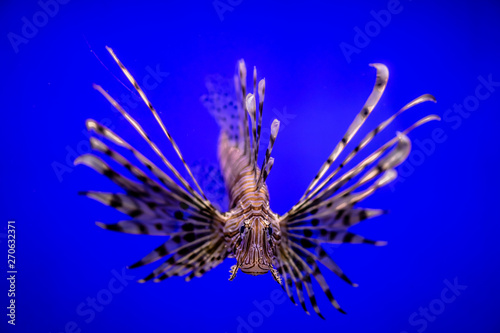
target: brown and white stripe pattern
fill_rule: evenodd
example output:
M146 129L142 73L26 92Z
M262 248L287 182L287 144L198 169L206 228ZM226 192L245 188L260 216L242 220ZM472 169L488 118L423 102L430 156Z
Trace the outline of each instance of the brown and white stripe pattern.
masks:
M330 174L327 173L373 111L385 90L388 79L388 68L381 64L373 64L377 71L374 88L364 106L314 178L297 204L281 217L271 210L266 180L275 161L271 155L279 129L279 123L276 119L271 126L270 141L259 168L258 161L266 80L257 81L257 69L253 70L253 92L247 94L247 69L242 59L238 63L234 84L217 77L207 81L208 94L201 97L202 101L220 126L218 152L221 170L229 197L229 210L223 213L207 200L175 142L160 118L158 113L130 73L109 47L110 53L150 110L189 174L194 187L177 171L137 121L130 115L100 86L94 86L114 107L119 110L167 167L170 176L111 130L93 120L87 120L87 129L96 135L90 139L94 153L80 156L74 163L87 165L109 179L123 189L124 193L86 191L81 194L114 208L131 218L112 224L96 222L103 229L133 234L146 234L168 238L161 245L129 268L135 268L162 260L160 265L138 282L154 281L159 282L173 276L184 276L187 281L202 276L228 258L236 258L236 263L231 269L230 280L234 279L238 271L254 275L271 272L273 277L283 288L294 304L300 303L303 309L309 314L307 301L315 313L324 318L318 306L313 284L317 284L333 306L343 313L320 269L320 264L351 285L356 286L346 275L323 248L323 244L339 244L343 243L385 245L383 241L370 240L349 231L350 227L362 221L385 214L386 210L361 208L356 205L396 178L395 168L407 158L412 145L407 136L412 130L439 117L432 115L424 117L375 150L356 165L341 173L354 157L371 143L375 137L405 111L421 103L436 100L428 93L413 100L376 127L364 137ZM132 178L122 175L102 159L99 154L126 169ZM136 161L130 161L117 151L128 150Z

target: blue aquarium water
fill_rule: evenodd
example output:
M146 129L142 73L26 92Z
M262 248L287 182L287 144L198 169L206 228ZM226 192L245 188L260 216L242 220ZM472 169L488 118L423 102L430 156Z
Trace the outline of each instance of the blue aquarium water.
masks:
M463 1L397 0L344 2L324 1L280 1L232 0L129 2L117 1L35 0L2 2L0 13L2 85L0 252L2 281L0 285L0 332L246 332L420 332L499 332L500 225L497 212L500 186L498 131L500 120L500 4L496 1ZM217 74L231 79L239 59L244 58L249 69L257 66L259 79L266 78L263 132L266 137L274 117L282 123L273 152L275 163L267 182L271 198L271 209L284 215L297 201L365 102L375 82L375 70L369 63L384 63L390 70L389 82L383 97L353 142L358 142L366 133L414 98L427 92L435 96L438 104L424 103L402 114L366 149L371 152L399 131L428 114L440 115L442 122L431 122L409 134L414 146L408 160L397 168L399 178L365 201L363 207L388 209L391 213L359 224L351 230L372 239L389 241L386 247L349 244L327 248L338 264L359 287L353 288L328 271L324 273L333 293L348 315L336 311L316 284L315 291L325 321L311 311L310 317L288 300L270 274L252 276L241 273L229 283L229 269L236 261L231 258L200 278L187 282L177 276L160 283L137 284L152 268L124 269L164 242L164 237L130 235L99 229L94 222L115 223L127 216L76 193L86 190L119 191L116 185L85 166L73 166L75 157L90 150L84 121L90 117L108 126L158 164L162 163L137 133L91 85L96 82L118 100L138 120L179 171L182 166L147 106L138 101L131 85L104 47L110 46L143 87L211 200L227 206L217 165L218 126L199 100L206 91L205 78Z

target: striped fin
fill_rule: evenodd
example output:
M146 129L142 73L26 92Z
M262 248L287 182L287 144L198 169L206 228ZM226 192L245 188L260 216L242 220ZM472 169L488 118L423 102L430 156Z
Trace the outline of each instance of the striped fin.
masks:
M168 198L172 198L174 200L179 200L180 197L162 188L159 183L155 181L150 178L140 169L135 166L128 160L120 154L111 148L96 137L91 137L90 140L92 149L108 156L112 160L125 168L133 175L146 187L150 190L150 195L156 199L154 200L160 200L161 204L166 204ZM177 191L178 194L185 194L185 192ZM163 195L155 194L161 191Z
M342 270L332 259L329 255L323 248L321 245L315 242L306 242L307 246L307 249L300 244L295 242L289 242L288 247L298 250L302 251L305 255L306 261L311 264L316 261L322 264L338 276L343 280L352 286L357 287L358 285L350 280L345 274Z
M370 165L396 144L397 144L401 137L406 137L406 135L416 128L430 121L441 119L435 115L431 115L423 118L416 122L401 133L386 143L350 170L341 176L327 187L322 189L319 193L315 192L315 197L309 197L301 201L292 208L289 213L295 215L305 211L305 210L317 208L318 205L325 206L330 203L325 200L339 190L343 186L362 172Z
M161 121L157 113L136 82L110 49L108 49L150 109L175 150L198 189L199 193L193 189L190 185L171 164L137 121L131 116L100 86L93 85L127 120L156 153L172 173L180 185L132 146L108 128L91 119L86 122L88 130L114 144L120 149L127 149L156 179L151 178L148 174L98 138L91 136L91 146L95 153L102 154L118 165L126 169L137 181L133 180L118 172L101 158L93 154L85 154L75 159L75 165L82 164L86 165L108 178L123 189L126 193L112 193L96 191L86 191L79 193L111 207L131 217L131 220L124 220L111 224L96 222L103 229L133 234L145 234L169 237L164 243L142 259L129 267L132 268L139 267L164 258L175 267L175 272L163 269L162 273L176 275L187 273L188 263L200 275L200 268L215 267L227 257L227 252L219 247L223 240L223 227L227 217L221 213L207 200L186 163L178 147ZM203 259L217 250L217 261L213 260L209 265L202 261L194 261L190 264L186 259L200 254ZM211 246L217 246L213 250Z
M297 304L290 289L291 288L293 287L293 283L289 276L284 269L282 264L280 260L279 262L278 260L277 267L279 273L282 277L284 281L285 282L281 284L283 290L285 291L287 295L294 305L298 305Z
M108 230L117 231L135 234L166 235L171 238L150 254L130 267L135 268L155 261L184 249L202 245L204 241L211 239L222 239L219 231L215 227L217 223L221 224L222 220L216 221L217 214L207 214L183 202L179 202L177 206L172 207L172 200L165 205L165 201L154 201L154 195L145 186L130 180L119 174L98 157L90 154L79 156L75 164L85 164L108 177L118 185L126 190L128 194L118 194L90 191L81 193L131 216L133 220L119 222L115 224L105 224L98 222L98 226Z
M408 155L410 147L409 141L406 137L385 158L379 160L376 166L365 172L358 181L330 199L320 199L315 203L316 200L289 215L287 219L290 224L302 221L308 218L317 219L324 218L325 216L337 214L341 211L356 204L375 192L379 188L387 185L390 181L394 180L397 174L392 168L401 163ZM329 194L334 193L351 179L351 174L344 179L340 179L338 185L334 184ZM373 184L363 191L357 192L353 191L376 178L378 177ZM366 168L366 163L355 169L356 175Z
M103 228L112 230L132 233L153 234L150 230L155 227L155 234L170 233L175 226L177 230L197 233L201 229L205 229L209 226L214 225L212 221L217 214L202 211L190 201L175 201L175 196L165 194L165 189L158 186L158 190L151 190L149 186L135 182L118 173L100 158L91 154L87 154L79 157L75 160L75 164L84 164L109 178L118 185L126 190L127 194L115 193L108 193L92 191L81 192L80 193L114 208L136 219L130 225L123 221L115 225L108 225L98 224ZM150 184L154 181L146 177L143 183ZM141 228L140 223L145 224L146 228ZM158 224L161 219L163 224ZM113 156L118 156L115 152Z
M139 235L139 234L143 234L161 236L166 236L170 234L175 232L180 229L180 223L167 223L164 219L160 218L161 219L151 219L146 222L141 220L122 220L117 223L113 224L107 224L100 222L96 222L96 225L103 229L107 230Z
M304 267L310 268L306 265L303 265L303 261L299 258L290 250L287 254L288 259L290 263L294 268L298 276L303 283L306 289L306 293L312 306L314 311L323 319L325 319L321 313L317 304L314 291L312 286L310 272ZM303 304L304 309L306 304Z
M303 294L303 285L298 272L292 260L290 260L285 251L280 251L280 257L279 262L280 261L279 265L284 268L285 276L288 275L295 286L295 290L297 294L298 300L302 307L305 312L309 314L306 306L305 301Z
M221 263L227 255L227 251L225 247L225 243L219 238L206 252L203 256L197 259L194 263L192 269L183 269L182 274L190 273L190 275L186 277L186 281L190 281L194 277L200 277Z
M271 163L269 163L271 158L270 156L277 136L278 135L280 123L279 120L275 119L272 123L271 126L271 130L270 139L261 168L261 172L259 174L259 178L257 179L258 189L265 180L265 179L266 178L262 179L265 173L267 178L270 171L270 170L274 163L274 158ZM265 168L267 167L269 170Z
M245 63L242 58L238 63L238 70L239 86L241 93L241 102L243 105L244 112L243 113L243 124L242 129L243 127L244 142L243 155L250 157L251 152L250 147L250 139L248 123L248 117L247 113L245 100L247 92L246 85L247 76L247 72Z
M164 155L154 142L150 138L139 123L124 110L103 88L97 85L94 85L94 88L100 92L126 119L136 130L151 147L155 152L162 160L168 168L189 192L192 196L202 200L199 195L180 174Z
M166 217L166 215L161 211L153 209L158 205L155 201L148 198L137 198L121 193L110 193L94 191L86 191L79 193L104 204L110 206L123 213L128 215L133 218L144 219L150 219Z
M252 135L253 149L251 156L251 163L255 166L257 162L257 152L256 148L257 136L257 131L256 127L257 122L256 115L256 103L255 96L252 94L248 94L245 102L247 111L250 117L252 131ZM256 72L254 70L254 72L256 77Z
M386 87L389 75L387 67L385 65L376 63L369 66L375 67L377 71L377 75L375 85L368 99L360 112L349 127L342 139L337 145L326 161L322 166L308 187L303 197L304 198L314 187L327 171L356 133L373 110L380 99Z
M321 272L313 256L310 256L307 251L299 246L292 245L292 248L289 252L290 255L295 262L297 267L302 271L304 278L305 282L307 282L310 287L311 293L308 292L310 301L313 308L318 315L323 319L325 319L321 313L318 306L312 289L311 282L311 276L316 280L327 297L332 305L340 312L345 314L345 312L340 306L333 296L328 285Z
M293 238L295 242L306 248L315 247L314 243L318 244L325 243L356 243L354 244L364 243L376 245L385 245L385 242L368 240L361 236L348 232L346 227L334 222L343 221L346 212L341 210L351 209L353 205L363 200L380 188L388 184L395 179L397 174L393 169L389 169L380 175L367 189L357 192L348 192L349 194L338 199L339 203L334 202L334 206L338 206L336 218L332 224L332 218L328 216L324 217L318 216L316 208L303 215L309 214L309 217L293 220L293 217L289 217L291 221L289 224L282 226L282 230L287 237ZM377 216L377 212L370 215L366 212L361 216L364 219ZM297 224L297 222L306 222L302 223ZM352 214L352 211L347 214Z
M142 196L149 197L149 194L144 187L140 184L129 179L118 173L113 169L105 162L100 158L91 154L84 154L75 159L74 164L79 165L81 164L86 165L101 174L105 176L111 180L119 186L126 190L129 195L138 197Z
M146 282L154 279L154 282L159 282L173 276L184 276L195 271L196 276L201 276L202 275L222 262L227 255L223 245L224 244L222 239L214 239L211 241L205 242L203 246L189 246L184 248L173 254L166 261L147 276L138 282ZM190 280L192 276L187 276L186 281Z
M257 128L257 140L255 146L256 150L255 155L255 160L257 164L257 160L259 151L261 136L262 121L263 107L265 96L265 79L263 79L259 81L258 85L259 107L259 114Z
M325 243L338 244L348 243L353 244L369 244L379 246L383 246L387 244L385 241L374 241L353 233L345 231L335 231L330 228L316 229L307 229L306 228L299 230L293 230L297 232L290 232L287 236L294 239L294 241L306 248L310 248L315 246L310 242L317 242L317 244Z
M271 157L268 161L264 166L258 179L256 189L257 187L257 192L265 182L274 164L274 158Z
M345 229L367 219L379 216L387 213L386 210L377 209L357 208L337 209L336 207L332 207L333 204L324 209L310 212L295 216L288 221L289 230L295 227L301 227L305 226L313 228L319 225L319 219L321 218L324 224L333 226L340 229Z
M127 69L118 58L112 49L108 47L106 48L127 78L134 87L139 94L141 98L148 107L170 142L179 158L199 191L205 200L207 200L201 188L194 177L189 167L185 161L181 153L179 148L165 126L154 107L138 84L134 77L130 73ZM138 132L143 133L142 128L137 124L135 125L131 122L134 126ZM155 150L157 150L147 136L145 138ZM104 94L102 89L97 89L106 96L108 94ZM125 113L119 110L125 117L126 112ZM126 117L129 122L129 117ZM112 105L117 105L116 103Z
M430 121L436 120L440 120L439 116L431 115L421 119L412 125L382 146L369 156L345 174L318 193L313 197L314 201L305 200L297 205L299 206L310 205L327 198L336 192L352 179L358 175L382 155L396 144L402 138L409 143L409 139L405 136L414 129ZM396 166L403 162L409 152L410 151L406 151L406 156L395 156L394 166ZM371 171L372 173L377 171Z
M156 276L155 282L160 282L172 276L186 276L184 280L189 281L194 277L200 277L210 270L212 269L222 262L227 255L227 253L224 247L224 243L222 239L215 239L210 242L207 245L202 251L196 252L177 261L175 265L168 264L156 272Z
M361 151L365 147L375 138L375 136L388 126L394 119L405 111L409 109L414 106L427 101L431 101L436 102L435 98L429 94L424 94L410 102L386 120L380 124L374 129L365 136L361 141L349 154L332 173L329 174L322 183L311 192L306 198L311 198L328 184L339 171Z
M189 267L191 260L204 252L209 245L209 243L205 243L203 246L195 247L197 246L187 247L173 254L162 264L145 277L137 282L142 283L155 279L155 283L156 282L160 282L156 280L158 276L159 276L170 270L172 270L178 267Z
M403 162L409 155L411 147L410 141L407 136L401 135L397 144L385 157L380 159L377 164L370 169L353 185L332 197L331 201L339 201L351 194L356 189L367 183L385 171L387 175L387 178L381 178L381 180L391 179L396 177L395 171L391 169L394 168ZM340 184L345 184L347 180L347 177L345 181ZM341 209L344 208L339 205L337 207ZM389 171L394 173L388 173Z
M143 258L130 266L128 268L135 268L143 266L154 262L161 259L170 254L175 253L206 241L209 241L212 235L208 234L201 235L201 236L194 233L188 233L181 236L177 235L167 241L158 247Z
M260 80L257 84L257 71L255 66L253 72L253 93L247 93L247 72L244 59L237 62L237 74L234 81L234 89L228 84L228 80L224 80L219 76L212 77L206 82L208 94L202 96L201 100L204 105L215 118L221 129L221 135L219 141L219 155L228 192L233 186L233 181L242 169L251 164L255 177L255 182L259 188L265 183L265 179L261 179L267 167L268 175L273 163L269 163L271 151L279 128L279 121L275 120L272 125L270 144L266 153L263 164L259 169L257 165L261 136L263 107L265 96L265 79ZM236 89L236 95L230 92ZM257 94L259 101L256 100Z
M228 202L228 197L224 180L220 167L217 163L214 163L207 160L198 160L193 163L192 167L193 173L200 182L200 185L205 192L207 197L219 211L223 211L227 210Z
M302 247L292 243L292 248L295 256L301 258L303 263L304 267L308 268L309 273L316 279L323 291L327 296L330 302L336 309L345 314L345 310L342 310L340 306L333 296L328 285L321 272L317 263L317 257L313 255ZM342 272L339 268L338 271L334 272L347 282L356 287L357 287L357 284L353 284ZM310 270L308 265L312 268Z
M199 277L218 265L223 261L227 254L223 246L223 241L220 239L215 240L215 239L192 251L190 247L173 254L167 261L146 277L138 282L145 282L154 278L154 282L159 282L173 276L186 276L185 280L190 281L194 276Z
M397 177L397 173L394 169L408 157L411 147L411 143L407 136L412 130L430 121L439 120L437 115L429 115L419 120L377 149L352 168L342 174L338 174L346 165L398 116L414 106L427 101L436 101L432 95L426 94L416 98L384 121L366 135L344 159L337 168L321 181L333 163L358 131L379 100L387 84L388 72L386 67L376 63L377 79L373 90L365 105L315 177L298 203L288 212L280 218L281 240L279 262L280 272L289 287L294 283L298 294L300 288L297 284L298 279L305 283L306 290L312 276L318 283L333 306L343 313L343 311L335 300L319 268L320 263L352 286L358 286L351 281L323 248L323 244L369 244L379 246L386 245L385 241L374 241L349 231L350 227L362 221L387 213L387 210L362 208L356 206L379 189L387 185ZM315 307L316 299L309 293L311 305L318 315L323 316Z
M323 317L317 305L316 300L310 284L311 274L316 279L325 294L336 309L343 313L345 313L334 298L316 262L320 262L326 267L351 285L356 286L342 271L320 246L324 243L340 244L344 243L359 244L363 243L381 246L387 242L370 240L348 231L346 225L339 228L337 223L332 223L331 219L313 218L309 220L295 221L289 225L281 221L280 225L283 239L280 248L280 252L288 251L289 255L280 258L286 258L291 266L295 265L295 269L302 272L296 274L296 276L301 277L306 287L310 302L318 316ZM373 193L374 189L385 185L392 179L394 179L395 171L390 170L379 177L372 186L365 190L366 192ZM343 217L346 213L341 213L336 221L343 221ZM369 214L360 215L365 219L368 218Z
M242 105L236 94L236 88L234 85L234 81L225 79L219 75L215 75L207 78L205 83L208 93L201 97L201 102L214 118L220 127L222 132L225 133L231 145L243 149L244 136L243 131L243 110Z
M205 208L206 204L198 197L192 196L178 185L167 175L152 162L124 140L108 128L101 124L91 119L86 121L87 129L107 139L117 145L130 151L140 163L150 171L156 177L157 177L166 188L162 190L162 187L156 182L150 178L141 170L125 159L115 151L110 148L96 138L91 138L91 145L93 149L101 152L117 162L131 172L139 180L151 188L150 193L162 192L164 195L173 197L175 200L194 205L199 208Z

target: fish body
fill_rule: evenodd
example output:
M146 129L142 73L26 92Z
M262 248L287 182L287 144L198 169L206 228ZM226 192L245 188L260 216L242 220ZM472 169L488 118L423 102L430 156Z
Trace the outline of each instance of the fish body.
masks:
M407 134L417 127L439 117L431 115L421 119L375 150L360 162L347 169L346 165L401 113L422 102L435 101L434 96L427 94L417 97L371 131L340 161L340 156L373 110L381 97L388 80L388 68L381 64L372 64L378 72L373 90L362 109L320 169L298 202L282 217L272 211L266 180L274 163L271 153L279 131L279 121L273 121L268 147L263 155L262 163L258 165L265 91L265 79L257 81L257 72L254 67L252 93L247 92L247 73L244 61L238 61L238 71L233 82L216 77L207 81L207 93L201 100L220 126L218 153L221 171L229 198L229 208L224 213L215 207L206 197L183 157L182 153L151 103L138 84L112 50L108 50L150 110L177 154L191 179L191 183L174 167L135 119L129 114L100 86L94 86L129 122L163 162L168 172L157 166L114 132L93 120L87 120L87 129L95 134L91 139L91 145L95 153L82 155L75 160L75 164L85 164L111 180L123 189L124 193L86 191L80 193L112 207L132 218L113 224L96 223L103 229L128 233L166 236L168 240L129 268L137 268L163 259L161 264L139 282L153 281L158 282L173 276L185 276L187 281L202 276L225 260L237 260L230 270L230 280L235 279L237 271L252 275L271 274L296 305L294 294L305 311L309 314L305 300L305 296L316 313L323 318L317 304L312 282L316 282L334 307L344 313L334 297L320 269L320 265L333 272L349 284L356 286L343 272L323 248L323 244L361 243L384 246L386 242L370 240L347 230L352 226L364 220L384 214L384 210L357 207L359 203L396 178L397 174L394 168L407 158L411 147ZM98 155L104 155L114 163L123 166L133 179L117 172ZM135 162L128 161L118 150L128 150L134 156Z
M266 184L257 189L257 180L260 174L260 169L250 163L251 161L236 148L228 146L226 138L222 137L219 156L224 177L228 186L228 192L231 210L224 228L224 234L230 254L238 259L238 267L242 272L254 275L264 274L273 269L272 265L276 255L275 250L280 236L278 215L271 211L269 203L269 194Z

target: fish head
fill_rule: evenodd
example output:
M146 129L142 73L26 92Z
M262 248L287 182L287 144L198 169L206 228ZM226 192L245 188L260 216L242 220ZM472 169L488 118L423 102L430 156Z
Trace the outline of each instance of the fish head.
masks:
M237 261L237 265L233 266L231 270L232 275L230 279L233 279L238 269L247 274L254 275L260 275L271 271L276 280L277 273L272 264L276 262L277 248L279 243L280 235L279 224L272 220L259 217L252 218L243 220L238 226L238 235L234 244L234 248L233 252Z

